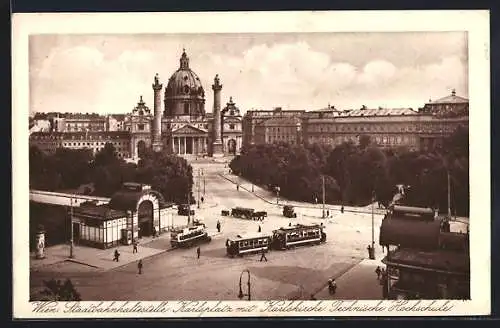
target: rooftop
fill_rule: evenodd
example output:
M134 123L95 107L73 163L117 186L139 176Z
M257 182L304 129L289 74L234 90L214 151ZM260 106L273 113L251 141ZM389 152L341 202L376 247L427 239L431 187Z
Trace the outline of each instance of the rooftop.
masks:
M109 220L121 218L126 217L126 212L119 210L111 209L108 204L101 205L97 205L90 203L91 204L86 204L79 207L74 207L74 214L77 215L90 217L101 220Z
M451 95L438 99L434 101L429 100L428 104L452 104L469 103L469 101L468 99L463 97L457 96L455 90L452 90Z

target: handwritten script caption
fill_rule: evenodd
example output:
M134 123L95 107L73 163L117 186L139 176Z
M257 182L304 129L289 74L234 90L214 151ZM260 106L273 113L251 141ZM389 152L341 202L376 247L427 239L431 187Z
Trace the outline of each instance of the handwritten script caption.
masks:
M33 314L68 314L88 315L105 314L157 314L173 314L177 316L184 314L188 316L209 314L227 316L233 313L264 313L273 314L284 313L317 314L321 313L335 315L344 312L353 312L366 313L371 312L380 313L413 312L417 315L424 312L441 313L450 312L454 306L454 302L449 300L432 300L426 301L420 300L374 301L346 301L337 300L333 301L274 301L252 302L247 303L222 301L215 302L203 301L174 301L152 302L133 301L91 302L67 302L45 301L31 303Z

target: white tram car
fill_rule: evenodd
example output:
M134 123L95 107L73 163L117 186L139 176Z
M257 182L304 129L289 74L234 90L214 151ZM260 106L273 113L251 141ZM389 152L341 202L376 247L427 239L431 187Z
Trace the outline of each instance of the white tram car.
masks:
M310 244L314 245L318 245L322 243L326 242L326 234L323 230L323 226L317 224L309 225L295 224L297 225L281 228L273 231L272 241L271 246L272 249L279 250L288 249L292 247Z
M200 224L192 227L188 227L183 229L175 230L171 232L171 246L174 248L190 247L198 244L210 242L212 238L207 234L206 228L204 224Z

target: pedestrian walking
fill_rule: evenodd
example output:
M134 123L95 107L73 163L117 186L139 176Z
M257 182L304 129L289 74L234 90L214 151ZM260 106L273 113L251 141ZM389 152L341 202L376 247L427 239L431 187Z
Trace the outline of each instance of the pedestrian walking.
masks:
M137 253L138 252L138 248L137 241L134 240L133 245L133 253Z
M120 254L118 250L116 249L114 253L114 256L113 261L119 262L119 258Z
M261 226L259 224L258 229L259 234L261 231Z
M197 247L197 251L196 249L197 255L197 259L199 259L201 254L201 250L200 247Z
M237 191L239 191L239 185L237 185Z
M291 221L289 224L290 228L292 225Z
M143 266L142 260L139 260L138 265L138 273L141 274L142 274L142 270Z
M377 275L377 279L380 280L381 272L382 272L380 266L377 266L376 270L375 268L375 272Z
M219 220L218 219L216 226L218 232L220 233L221 229L221 224Z
M336 293L336 289L337 287L336 283L334 279L329 279L328 282L329 293L332 295Z
M156 228L157 227L153 227L153 238L155 238L157 233Z
M202 195L201 199L201 203L205 202L204 201L204 197Z
M340 210L342 214L343 212L344 214L344 206L342 205Z
M330 215L330 213L328 209L327 211L327 217L331 216Z
M261 257L260 260L261 262L264 258L266 262L268 261L265 255L265 251L262 247L261 253Z

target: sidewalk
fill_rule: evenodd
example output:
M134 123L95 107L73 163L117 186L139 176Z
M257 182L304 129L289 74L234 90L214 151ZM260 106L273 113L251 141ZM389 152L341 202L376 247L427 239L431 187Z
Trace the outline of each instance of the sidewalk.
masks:
M132 245L121 245L107 249L100 249L84 246L75 245L73 253L74 257L69 259L69 245L65 244L52 246L45 249L45 259L36 259L33 253L30 256L30 270L41 270L45 267L66 261L78 263L106 271L120 267L139 260L171 250L169 241L170 237L170 233L165 233L154 239L151 237L144 237L139 241L138 252L134 254ZM120 253L119 262L113 261L114 252L117 248ZM155 241L161 241L162 247L148 247L148 244L157 242Z
M254 185L252 193L252 183L240 177L228 173L219 175L233 184L239 184L240 188L250 193L270 204L276 204L276 195L272 192L264 189L258 185ZM291 205L299 208L322 209L322 204L315 204L304 202L294 201L290 201L280 197L279 205ZM344 206L344 212L367 213L371 213L371 206L369 205L364 207ZM335 210L340 211L342 205L337 205L325 204L325 209L330 210ZM382 215L385 214L385 209L374 208L374 214Z
M376 277L375 270L377 266L384 268L385 266L381 261L385 254L378 254L378 258L375 260L365 259L344 273L337 277L331 277L336 280L337 286L337 290L334 295L330 295L327 283L325 283L325 287L315 294L315 298L319 300L328 300L332 299L349 300L378 300L383 299L382 294L382 287Z

